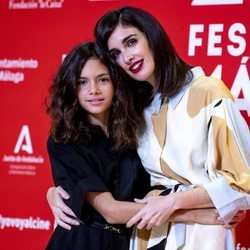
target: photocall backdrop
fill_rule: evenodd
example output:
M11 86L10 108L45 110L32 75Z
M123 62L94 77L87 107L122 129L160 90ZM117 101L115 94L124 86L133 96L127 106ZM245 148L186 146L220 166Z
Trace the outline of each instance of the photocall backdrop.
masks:
M250 1L244 0L136 0L21 0L0 0L0 9L1 44L0 49L0 93L1 105L0 122L1 126L0 135L0 199L0 249L7 250L37 250L44 249L45 245L53 230L54 220L46 201L46 191L53 184L46 146L49 129L49 120L46 114L44 103L48 88L54 75L64 56L76 44L87 39L93 39L93 27L100 16L111 9L126 5L131 5L145 9L154 15L161 23L169 34L179 54L188 62L194 65L202 65L207 75L213 75L223 79L233 94L238 105L249 126L250 124L250 82L249 78L250 34ZM250 249L249 225L250 221L250 212L247 217L239 226L236 231L236 250ZM250 134L244 135L250 138Z

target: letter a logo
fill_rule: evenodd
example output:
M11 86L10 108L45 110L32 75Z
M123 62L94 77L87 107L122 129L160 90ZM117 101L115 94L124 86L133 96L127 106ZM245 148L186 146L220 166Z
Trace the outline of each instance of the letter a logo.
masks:
M14 149L14 153L18 153L21 150L26 152L30 154L34 153L33 152L33 150L31 140L29 129L30 128L26 125L24 125L20 133L16 144Z

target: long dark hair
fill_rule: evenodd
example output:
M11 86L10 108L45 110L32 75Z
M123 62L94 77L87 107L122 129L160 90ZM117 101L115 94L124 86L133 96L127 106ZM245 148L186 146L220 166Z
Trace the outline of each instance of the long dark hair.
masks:
M94 32L97 42L103 46L106 51L108 51L108 40L115 28L120 24L126 27L134 27L144 33L148 41L149 46L153 54L155 65L155 77L156 81L153 90L154 94L160 93L162 98L171 97L178 93L181 88L184 85L192 79L192 75L190 72L191 66L184 62L177 53L170 39L161 25L151 14L141 9L129 6L127 7L123 7L119 9L113 10L103 15L96 24Z
M91 58L95 58L105 65L109 71L114 88L114 95L112 104L108 130L114 141L114 148L127 147L133 149L137 147L136 132L139 117L138 118L130 104L131 102L131 98L123 83L120 78L115 65L110 60L108 55L94 42L85 42L74 47L65 58L58 71L49 90L49 93L47 105L47 112L51 118L51 128L50 133L54 140L67 143L72 142L83 143L87 144L91 142L93 131L93 125L89 124L86 111L79 104L77 93L79 86L78 81L80 77L81 71L87 61Z

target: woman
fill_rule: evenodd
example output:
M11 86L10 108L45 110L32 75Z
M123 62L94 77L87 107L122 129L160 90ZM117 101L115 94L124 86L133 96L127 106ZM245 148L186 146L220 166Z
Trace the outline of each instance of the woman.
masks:
M148 81L153 87L153 100L149 106L145 107L144 114L147 129L139 135L139 141L138 152L144 166L151 176L151 185L160 189L158 193L171 194L151 197L137 202L147 204L127 223L128 227L138 222L138 229L145 227L151 230L147 246L142 248L163 249L234 249L233 232L220 226L210 226L187 223L183 224L166 222L172 214L180 209L191 209L215 207L225 223L229 223L237 210L249 209L250 173L249 175L250 158L249 154L250 148L249 139L245 136L248 132L248 127L234 103L231 94L221 81L205 76L201 68L188 65L179 57L164 30L154 17L143 10L131 7L126 7L106 13L98 22L95 29L96 39L110 54L114 61L125 73L138 82ZM136 236L132 241L131 247L137 249L141 241Z
M152 102L144 111L144 116L146 123L146 131L139 136L138 152L144 166L151 176L151 185L162 185L174 191L184 191L165 196L160 196L143 200L147 205L126 224L130 226L138 222L138 228L157 226L165 222L172 213L180 208L185 209L209 207L216 207L221 217L228 223L236 210L249 209L250 201L249 197L250 187L250 139L245 137L248 133L248 127L234 103L231 94L221 81L205 76L201 68L188 65L178 56L170 40L157 20L148 13L140 9L130 7L126 7L108 13L101 18L94 29L97 41L104 46L116 63L132 78L138 81L147 81L153 86L154 98ZM154 235L161 229L157 228L152 230L149 246L154 246L162 243L166 249L208 249L234 249L232 232L219 226L187 225L177 232L178 224L162 225L162 231L158 238ZM204 237L206 232L208 235L205 244Z

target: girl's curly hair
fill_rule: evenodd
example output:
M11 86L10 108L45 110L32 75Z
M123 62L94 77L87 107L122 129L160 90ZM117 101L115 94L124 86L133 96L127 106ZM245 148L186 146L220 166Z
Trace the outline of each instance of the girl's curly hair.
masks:
M80 105L77 94L79 86L78 81L83 67L90 58L95 58L101 61L106 66L109 71L114 88L114 93L109 122L109 133L114 142L114 148L118 148L127 147L133 149L137 148L137 141L136 134L140 121L139 117L134 110L133 99L130 94L129 88L125 87L117 70L116 66L112 64L107 54L94 42L86 42L75 46L65 58L53 80L53 82L49 90L49 94L47 100L47 112L51 118L51 128L50 133L54 140L66 143L74 142L87 144L91 142L93 125L89 124L87 117L87 113Z

